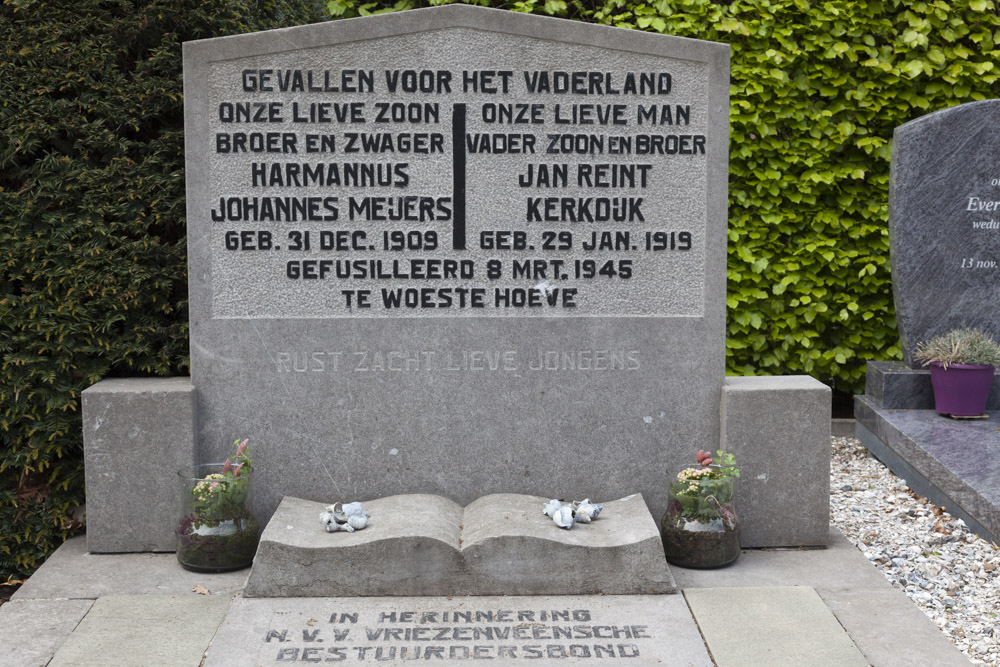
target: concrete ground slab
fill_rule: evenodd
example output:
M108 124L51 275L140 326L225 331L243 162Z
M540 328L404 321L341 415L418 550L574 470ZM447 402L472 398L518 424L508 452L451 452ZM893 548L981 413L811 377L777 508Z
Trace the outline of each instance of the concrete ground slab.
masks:
M831 435L834 437L846 437L851 438L855 437L855 420L852 418L833 418L831 421Z
M894 588L838 530L832 528L828 550L746 550L735 564L724 569L701 571L671 568L681 588L687 591L725 587L761 588L787 586L813 587L867 659L875 667L930 664L946 666L968 664L965 657L902 592ZM101 590L137 591L134 618L143 619L142 600L163 597L172 592L185 599L201 599L190 589L198 583L218 594L241 587L246 572L223 575L195 575L180 569L171 556L140 554L116 555L89 555L80 539L61 548L20 590L13 601L0 608L0 637L6 638L8 624L14 634L0 658L0 665L31 665L32 656L50 654L70 628L54 624L49 636L22 624L24 605L77 604L89 609L90 600L58 600L72 594L97 597ZM213 664L253 664L252 657L276 647L299 649L298 661L314 659L309 639L325 636L307 634L320 627L318 612L329 613L324 619L328 632L335 624L328 623L332 613L358 613L356 627L364 624L358 604L380 605L385 612L397 611L397 623L387 629L406 630L400 614L408 609L435 612L462 610L451 606L485 598L334 598L237 600L218 635L212 650ZM649 625L648 634L670 654L663 664L709 664L699 635L682 596L668 596L492 598L494 611L589 610L595 620L591 625ZM555 657L561 649L553 648L553 658L547 658L548 644L577 645L578 639L538 639L532 638L503 646L521 646L517 661L570 660ZM262 625L274 624L276 630L288 630L283 643L273 635L268 643L266 629L258 636L240 634L243 622L260 634ZM391 641L372 645L362 659L377 664L375 648L383 648L382 657L388 656ZM650 654L645 647L648 640L645 636L636 639L642 661ZM621 635L608 640L615 651L630 640ZM547 622L524 620L515 625L531 629ZM450 626L465 625L464 618L449 617ZM433 662L449 660L448 652L430 657ZM253 619L274 609L288 613L282 614ZM595 639L580 640L593 653ZM620 613L605 612L603 605L617 606ZM440 646L476 643L461 639ZM602 660L582 658L578 661L603 664ZM358 662L358 645L350 659ZM278 661L277 649L267 663ZM45 595L55 599L48 601L35 599ZM287 616L296 622L279 624ZM463 660L460 648L454 660ZM516 662L509 658L492 663ZM243 608L253 602L262 606ZM676 636L684 641L675 647ZM233 654L225 658L226 646ZM290 650L282 660L292 659ZM218 597L228 603L228 594ZM251 640L238 643L244 635ZM474 648L469 657L476 660Z
M580 596L397 598L302 598L236 599L208 652L204 667L239 667L294 662L336 661L340 664L410 664L409 660L445 665L463 665L475 660L486 660L497 665L525 663L544 666L574 663L613 665L666 664L680 666L709 666L713 665L682 596Z
M821 597L873 667L910 667L923 664L938 667L969 667L969 659L957 649L930 619L900 590L888 587L880 589L819 591Z
M50 599L64 598L75 599L95 599L102 596L155 594L164 595L198 595L191 590L197 585L205 586L212 594L232 595L243 589L249 570L218 574L202 574L190 572L180 567L174 554L139 553L135 554L87 554L85 538L81 536L69 540L59 547L14 595L11 600Z
M695 570L673 566L671 570L680 589L708 587L754 587L805 586L828 590L882 588L891 586L882 575L838 529L831 527L828 549L816 549L744 550L734 564L725 568L712 570Z
M145 596L112 596L99 598L77 628L57 651L48 667L133 667L174 667L199 665L203 655L228 610L231 600L228 596L194 596L149 595Z
M0 606L0 648L0 666L21 667L45 667L58 649L93 605L92 600L26 600L9 602Z
M814 589L807 587L760 587L756 588L698 588L685 591L685 596L718 667L758 667L765 665L864 667L870 665Z
M733 565L719 570L695 570L673 567L672 571L678 584L686 593L699 588L804 586L814 588L873 667L902 667L925 664L948 666L968 665L968 660L907 596L891 584L837 528L831 528L829 547L824 550L745 550Z

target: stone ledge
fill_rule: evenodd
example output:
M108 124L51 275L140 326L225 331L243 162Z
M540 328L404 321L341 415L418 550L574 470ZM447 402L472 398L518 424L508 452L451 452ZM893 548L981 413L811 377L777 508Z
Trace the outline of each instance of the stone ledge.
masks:
M933 410L935 406L929 368L911 368L899 361L868 361L866 367L866 377L865 396L876 408L895 409L910 409ZM987 403L987 410L1000 410L1000 373L995 378Z
M1000 415L991 411L987 420L954 420L930 410L892 410L879 408L867 396L859 396L855 398L858 438L872 453L915 491L965 521L969 528L985 539L1000 543L1000 487L995 474L1000 458L1000 430L998 426Z
M429 495L400 495L364 502L371 521L366 529L352 533L325 533L318 518L325 504L289 497L284 498L264 531L244 595L248 597L313 597L474 595L665 594L677 591L664 555L658 529L640 494L607 503L599 520L567 530L558 528L542 511L546 498L512 494L496 494L482 497L464 508L445 498Z

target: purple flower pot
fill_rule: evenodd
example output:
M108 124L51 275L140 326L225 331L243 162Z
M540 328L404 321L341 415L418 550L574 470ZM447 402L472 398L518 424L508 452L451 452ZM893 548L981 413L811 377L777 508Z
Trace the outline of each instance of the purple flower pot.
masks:
M995 367L986 365L949 364L946 370L940 362L930 362L930 369L935 401L935 408L938 413L956 416L978 416L984 414L988 396L992 386Z

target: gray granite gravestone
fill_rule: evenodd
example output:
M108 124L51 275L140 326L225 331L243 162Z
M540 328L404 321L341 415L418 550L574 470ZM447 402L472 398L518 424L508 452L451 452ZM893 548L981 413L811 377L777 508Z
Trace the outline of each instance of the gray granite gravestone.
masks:
M918 343L964 324L1000 333L1000 100L987 100L960 105L923 116L895 129L889 199L892 274L896 313L905 361L868 361L865 395L855 397L856 435L871 451L915 490L959 517L984 538L995 540L1000 533L1000 488L991 472L997 465L996 411L1000 406L1000 377L996 377L986 405L986 421L957 423L935 412L929 369L920 367L912 358Z
M897 128L894 133L889 203L891 259L896 315L906 363L915 366L912 355L918 343L964 324L983 328L1000 336L1000 112L1000 100L988 100L961 105L923 116Z
M184 44L192 372L202 460L223 459L236 438L252 434L257 510L269 517L285 494L316 500L363 499L414 492L443 495L463 504L493 492L610 499L641 491L656 516L666 505L665 469L691 460L694 451L717 447L724 368L729 48L724 45L462 6L450 6Z

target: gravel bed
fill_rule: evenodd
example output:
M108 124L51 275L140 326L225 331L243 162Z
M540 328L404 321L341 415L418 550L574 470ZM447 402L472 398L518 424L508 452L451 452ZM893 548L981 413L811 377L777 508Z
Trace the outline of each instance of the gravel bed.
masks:
M964 523L918 495L876 459L869 456L865 447L856 438L836 438L832 439L831 480L831 520L896 587L904 591L975 665L1000 665L1000 548L970 532Z

